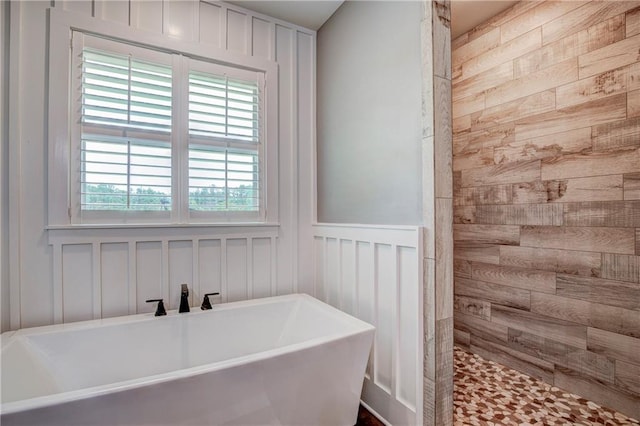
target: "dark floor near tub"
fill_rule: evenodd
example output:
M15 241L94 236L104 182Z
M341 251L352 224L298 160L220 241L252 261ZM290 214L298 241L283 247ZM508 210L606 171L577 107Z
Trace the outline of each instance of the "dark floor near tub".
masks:
M355 426L384 426L384 424L373 415L366 409L361 405L358 414L358 418L357 422Z
M572 394L501 365L487 360L455 347L454 356L455 373L454 380L454 425L458 426L477 425L481 426L504 425L537 425L541 426L554 425L584 426L601 425L640 425L640 420L631 418L576 395ZM383 423L361 406L356 426L383 426Z

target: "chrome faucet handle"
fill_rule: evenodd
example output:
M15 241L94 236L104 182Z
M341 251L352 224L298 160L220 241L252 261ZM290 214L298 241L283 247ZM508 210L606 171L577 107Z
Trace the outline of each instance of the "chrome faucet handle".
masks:
M157 308L155 314L155 316L162 316L167 315L166 311L164 306L163 299L150 299L145 301L148 303L157 302L158 302Z
M212 292L214 293L208 293L204 295L204 298L201 306L201 310L208 310L212 309L212 306L209 299L209 296L219 295L221 293L217 292Z

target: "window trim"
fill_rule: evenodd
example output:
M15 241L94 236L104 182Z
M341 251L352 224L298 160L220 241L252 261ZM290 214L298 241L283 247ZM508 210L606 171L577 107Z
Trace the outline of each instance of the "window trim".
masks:
M49 9L48 98L48 227L100 225L109 226L163 225L167 226L184 225L235 225L245 223L278 223L278 66L275 61L233 53L213 46L179 40L166 36L134 29L128 26L105 21L73 12ZM92 223L72 221L71 203L73 186L71 182L71 138L74 127L71 123L73 119L71 94L72 70L71 44L73 31L104 38L149 49L187 56L193 59L229 67L264 73L265 77L264 92L263 137L264 152L262 160L263 174L263 184L261 191L264 213L260 219L225 214L214 217L200 218L191 214L173 214L168 221L147 220L134 223L122 221ZM185 160L188 141L182 144L178 157L173 160L175 165ZM181 174L176 183L186 187L182 181L189 171L174 167L175 172ZM175 87L174 92L179 103L184 94L181 88ZM188 194L173 193L187 198Z

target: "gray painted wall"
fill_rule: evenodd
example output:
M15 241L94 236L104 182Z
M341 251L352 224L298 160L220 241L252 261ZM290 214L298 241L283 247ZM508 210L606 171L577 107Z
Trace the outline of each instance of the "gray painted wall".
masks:
M0 193L0 297L1 304L0 330L5 331L10 328L9 305L8 242L9 231L8 222L9 201L8 192L8 103L8 75L9 63L8 59L9 19L9 2L0 2L0 52L1 57L0 80Z
M317 41L317 129L318 221L334 223L400 224L412 225L421 223L421 97L420 2L358 2L344 3L319 31Z

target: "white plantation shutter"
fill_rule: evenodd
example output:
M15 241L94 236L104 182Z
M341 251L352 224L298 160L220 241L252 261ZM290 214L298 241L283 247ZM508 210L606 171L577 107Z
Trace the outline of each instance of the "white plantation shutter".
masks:
M265 100L266 72L220 65L176 53L153 49L85 34L73 31L72 43L71 97L74 103L72 109L70 188L70 219L72 223L165 222L260 221L266 218L264 110Z
M188 100L189 156L188 174L189 178L189 209L193 212L201 211L260 212L260 151L260 80L255 73L245 73L245 77L253 77L253 81L229 77L222 67L211 67L211 72L189 71ZM199 68L207 68L201 62Z
M171 66L138 58L135 54L140 50L127 45L85 36L86 40L81 53L80 169L79 178L81 211L102 210L129 211L170 211L172 207L171 131L172 127L172 93L173 79ZM170 62L170 55L164 54L166 62ZM154 55L163 55L154 51Z
M158 65L136 59L130 55L120 55L97 51L91 48L84 48L82 58L82 123L109 126L119 126L125 129L132 129L165 132L171 132L172 94L172 72L171 67Z

